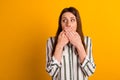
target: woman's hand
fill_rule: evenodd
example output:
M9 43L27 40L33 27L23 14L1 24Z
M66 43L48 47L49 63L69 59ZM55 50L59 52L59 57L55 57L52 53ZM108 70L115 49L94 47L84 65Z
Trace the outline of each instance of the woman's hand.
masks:
M78 52L79 57L80 61L80 63L84 63L83 62L86 56L86 53L82 43L81 38L77 32L73 31L72 30L71 28L67 28L65 31L65 33L70 42L71 43L75 46Z
M62 47L64 47L69 41L67 37L68 36L66 36L64 31L63 31L59 34L58 39L58 40L57 44Z
M66 35L70 42L71 43L77 48L78 47L82 45L82 43L81 38L77 32L73 31L72 30L71 28L67 28L65 31L65 35Z
M55 49L54 56L59 62L61 61L63 48L69 41L67 37L66 36L64 31L63 31L59 34L57 44Z

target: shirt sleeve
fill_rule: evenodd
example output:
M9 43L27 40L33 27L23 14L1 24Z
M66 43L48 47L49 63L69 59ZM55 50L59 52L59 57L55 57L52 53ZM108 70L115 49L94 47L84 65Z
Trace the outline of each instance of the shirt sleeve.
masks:
M51 76L54 78L56 77L60 69L61 65L61 63L60 63L56 60L54 56L52 56L53 44L54 43L53 38L49 38L47 41L46 50L46 70L50 75Z
M87 55L85 59L81 65L80 63L82 70L86 76L90 76L95 72L96 66L94 62L94 60L92 54L92 42L90 38L88 36L86 41L88 42L86 42L87 46Z

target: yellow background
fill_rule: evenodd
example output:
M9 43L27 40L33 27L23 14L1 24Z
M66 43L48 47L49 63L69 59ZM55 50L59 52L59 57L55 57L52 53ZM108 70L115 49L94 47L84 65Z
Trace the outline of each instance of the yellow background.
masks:
M45 70L45 66L46 56L45 49L46 41L49 36L54 36L57 29L58 23L58 18L60 13L63 8L67 7L72 6L76 7L79 11L82 19L83 27L84 34L89 36L92 38L93 46L93 54L97 67L95 72L94 75L89 78L89 80L120 80L120 61L119 63L120 57L120 19L120 1L118 0L0 0L0 80L50 80L49 76Z

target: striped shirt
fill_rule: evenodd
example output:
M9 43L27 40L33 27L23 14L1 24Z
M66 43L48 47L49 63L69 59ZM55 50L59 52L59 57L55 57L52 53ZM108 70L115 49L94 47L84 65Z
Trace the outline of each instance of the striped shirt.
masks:
M54 42L55 42L55 38L51 37L47 40L46 53L46 70L50 75L51 77L52 75L52 80L88 80L88 77L94 73L96 66L94 63L93 57L92 54L92 43L90 37L85 36L84 39L85 44L87 47L87 55L84 60L82 64L80 62L79 56L77 55L77 51L76 51L74 46L70 44L69 44L65 46L64 47L62 55L62 58L60 63L56 60L54 56L51 56L53 48Z

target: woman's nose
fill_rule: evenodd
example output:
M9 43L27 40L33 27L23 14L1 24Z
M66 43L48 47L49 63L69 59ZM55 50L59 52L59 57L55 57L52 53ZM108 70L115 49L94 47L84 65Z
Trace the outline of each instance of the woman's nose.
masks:
M67 27L71 27L71 23L68 21L66 25Z

